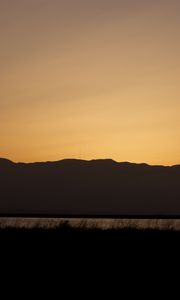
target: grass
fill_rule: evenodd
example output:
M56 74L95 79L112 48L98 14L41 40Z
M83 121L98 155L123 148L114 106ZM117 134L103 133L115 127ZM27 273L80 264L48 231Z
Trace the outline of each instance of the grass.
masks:
M128 269L134 267L137 271L141 263L147 270L152 266L151 261L156 265L153 267L157 268L159 263L165 266L169 260L171 266L173 259L176 266L179 260L180 246L180 231L169 230L141 229L124 228L118 229L110 229L104 230L96 228L78 227L72 227L65 222L58 228L52 228L48 229L38 228L6 228L0 229L0 254L2 259L11 266L15 263L18 267L20 262L26 269L31 267L31 261L35 262L34 270L39 263L45 268L49 265L54 267L61 271L63 264L66 271L71 270L76 273L82 264L86 271L94 266L96 271L98 265L105 267L108 265L116 267L117 264L121 269L123 265Z
M36 242L38 243L42 242L47 243L51 242L56 244L63 243L71 242L82 243L84 242L89 243L94 243L98 244L103 243L107 244L111 242L112 244L121 243L128 243L130 244L135 242L156 243L171 243L175 242L180 239L180 231L170 230L145 229L127 228L120 228L122 229L113 228L104 230L94 227L88 228L82 223L80 227L72 227L66 221L60 226L56 228L21 228L9 227L0 229L0 239L1 243L7 241L9 242L14 241L30 243Z

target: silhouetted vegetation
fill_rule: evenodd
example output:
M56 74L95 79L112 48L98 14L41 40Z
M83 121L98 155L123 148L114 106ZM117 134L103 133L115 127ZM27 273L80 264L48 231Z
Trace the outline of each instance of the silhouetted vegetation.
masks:
M31 261L35 262L33 271L36 271L37 264L43 266L45 274L48 265L57 270L57 279L62 270L62 265L67 273L76 276L82 265L86 275L90 270L96 273L99 267L101 271L110 265L119 272L122 272L122 265L131 277L131 268L135 273L142 263L147 273L149 267L153 266L151 261L156 262L155 268L157 269L160 261L165 266L175 258L175 264L179 260L180 246L180 231L148 230L140 230L124 228L119 230L115 229L103 230L98 229L76 228L65 225L55 229L22 229L12 228L0 229L0 250L1 258L6 259L5 262L11 265L15 262L18 268L20 262L27 270L27 266L31 266Z
M153 230L149 229L143 230L131 229L127 228L121 229L113 229L103 230L95 228L88 229L83 227L75 228L69 226L65 223L59 228L45 229L39 228L29 229L23 228L25 229L10 228L0 229L0 241L1 243L6 240L11 241L18 241L20 242L25 241L29 243L34 242L40 243L42 242L47 243L51 242L56 244L60 243L61 244L69 242L75 243L74 246L78 243L82 243L86 242L91 243L101 244L102 242L106 244L112 243L113 244L119 243L123 246L124 243L134 244L135 243L144 243L151 244L152 242L157 244L173 242L180 238L180 232L171 230Z

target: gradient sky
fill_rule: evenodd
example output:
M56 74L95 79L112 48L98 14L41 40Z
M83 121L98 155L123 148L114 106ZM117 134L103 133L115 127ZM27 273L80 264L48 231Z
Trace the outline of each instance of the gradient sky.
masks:
M85 159L104 158L112 158L118 161L145 162L152 164L161 164L170 165L180 163L180 0L36 0L0 0L0 156L9 158L15 161L45 161L73 157Z

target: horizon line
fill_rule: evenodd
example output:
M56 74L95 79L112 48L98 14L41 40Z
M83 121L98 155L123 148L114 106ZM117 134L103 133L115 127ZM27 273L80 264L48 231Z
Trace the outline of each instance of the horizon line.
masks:
M0 160L3 160L8 161L15 164L33 164L50 163L56 163L64 161L82 161L86 162L101 161L111 161L118 164L126 164L141 165L145 165L151 167L173 167L180 166L180 162L174 165L153 164L142 162L123 161L116 161L115 159L109 158L101 158L91 159L73 158L64 158L57 160L38 161L27 162L19 161L15 161L5 157L0 157Z

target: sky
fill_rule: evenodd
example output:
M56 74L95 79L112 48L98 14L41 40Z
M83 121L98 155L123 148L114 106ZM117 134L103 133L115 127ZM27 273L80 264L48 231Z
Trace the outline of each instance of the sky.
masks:
M15 161L21 161L25 162L55 160L67 158L93 159L100 158L111 158L118 161L143 162L154 164L174 165L180 163L180 6L180 0L34 0L0 0L0 157L5 157Z

